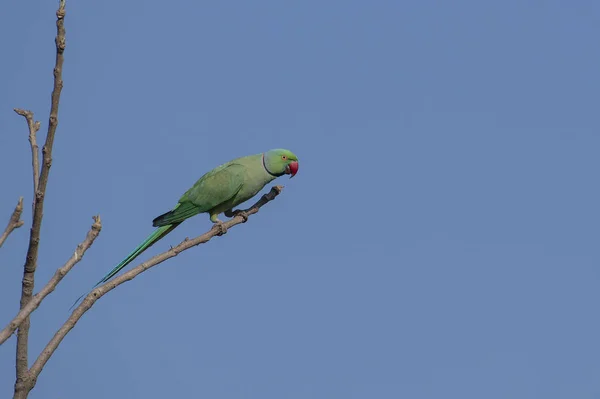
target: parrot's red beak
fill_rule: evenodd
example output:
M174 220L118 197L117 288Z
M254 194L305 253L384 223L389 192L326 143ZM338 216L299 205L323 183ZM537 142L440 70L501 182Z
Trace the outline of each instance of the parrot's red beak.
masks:
M292 162L286 166L286 174L291 174L290 178L294 177L298 171L299 166L297 161L294 161Z

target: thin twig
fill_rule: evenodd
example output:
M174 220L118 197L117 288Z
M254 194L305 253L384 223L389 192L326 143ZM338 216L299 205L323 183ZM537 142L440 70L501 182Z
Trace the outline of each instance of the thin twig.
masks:
M66 263L56 271L54 275L44 287L32 299L0 333L0 345L6 341L14 332L19 326L33 311L37 309L46 296L53 292L57 285L74 266L81 260L88 249L89 249L100 232L102 227L100 216L95 216L93 224L87 234L85 240L78 245L74 253Z
M29 133L29 140L31 148L32 156L32 160L34 196L33 207L35 207L35 194L38 190L40 169L39 162L39 149L36 138L37 131L40 129L40 121L34 121L34 116L32 111L16 108L15 107L14 111L25 118L27 122Z
M139 265L127 272L111 280L91 291L82 302L72 313L63 325L59 329L40 354L33 364L29 372L32 380L37 378L45 365L65 337L81 318L94 304L100 298L120 285L131 280L143 272L188 249L207 242L220 233L219 229L215 226L211 230L199 236L192 239L186 239L178 245L163 253L155 256L149 260ZM262 206L275 199L280 193L283 188L282 186L273 186L269 193L264 195L251 207L243 212L248 216L257 213ZM240 215L233 218L222 224L228 229L245 221L244 217Z
M10 218L6 228L4 232L0 237L0 248L2 246L10 234L16 229L20 227L24 224L24 221L20 220L21 215L23 210L23 197L20 197L18 203L13 212Z
M51 105L48 129L45 144L42 150L42 162L38 188L34 195L34 206L32 226L23 274L20 306L21 310L31 301L34 285L34 275L36 271L41 228L43 216L44 199L52 160L52 149L58 121L58 112L61 92L63 87L62 70L64 59L63 55L66 45L64 22L65 12L65 0L60 0L59 7L56 13L57 19L56 23L57 29L57 35L55 40L56 50L56 57L54 71L54 85L51 96ZM28 316L20 325L17 334L16 363L16 378L14 394L14 399L26 399L31 388L26 387L25 381L30 381L28 369L28 336L30 324L30 320Z

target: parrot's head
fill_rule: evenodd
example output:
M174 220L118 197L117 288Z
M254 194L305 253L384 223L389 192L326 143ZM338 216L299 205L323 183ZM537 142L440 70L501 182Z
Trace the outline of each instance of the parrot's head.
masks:
M284 149L272 149L263 154L264 156L264 163L268 172L274 175L279 176L286 174L291 175L290 178L295 176L298 170L298 159L295 154L288 150Z

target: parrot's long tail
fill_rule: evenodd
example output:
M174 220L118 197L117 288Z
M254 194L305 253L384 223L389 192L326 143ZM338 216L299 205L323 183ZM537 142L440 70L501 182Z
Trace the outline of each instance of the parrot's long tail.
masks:
M78 298L70 309L71 309L84 297L90 293L93 289L109 280L146 250L182 223L175 223L168 225L162 226L158 228L152 233L139 245L124 259L107 274L89 291Z

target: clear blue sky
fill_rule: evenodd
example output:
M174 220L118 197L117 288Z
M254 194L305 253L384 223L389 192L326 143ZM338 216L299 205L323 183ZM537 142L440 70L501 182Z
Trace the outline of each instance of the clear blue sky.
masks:
M37 272L37 289L61 266L84 236L97 212L105 224L97 243L32 318L31 362L67 317L70 304L118 262L152 230L151 219L173 207L180 195L203 173L232 158L278 147L291 148L300 158L300 171L293 180L279 179L286 192L245 224L144 274L104 297L77 325L45 368L30 398L338 398L485 399L506 398L594 398L600 396L600 288L600 191L599 187L600 105L600 3L592 1L278 1L226 2L154 1L88 2L69 0L63 94ZM31 178L30 157L24 120L12 112L13 107L33 108L46 130L54 60L55 0L3 4L0 116L1 228L21 194L28 199L24 219L30 224ZM14 233L0 252L0 319L3 325L16 313L28 227ZM204 214L185 223L141 259L211 228ZM12 396L15 338L0 347L0 398Z

